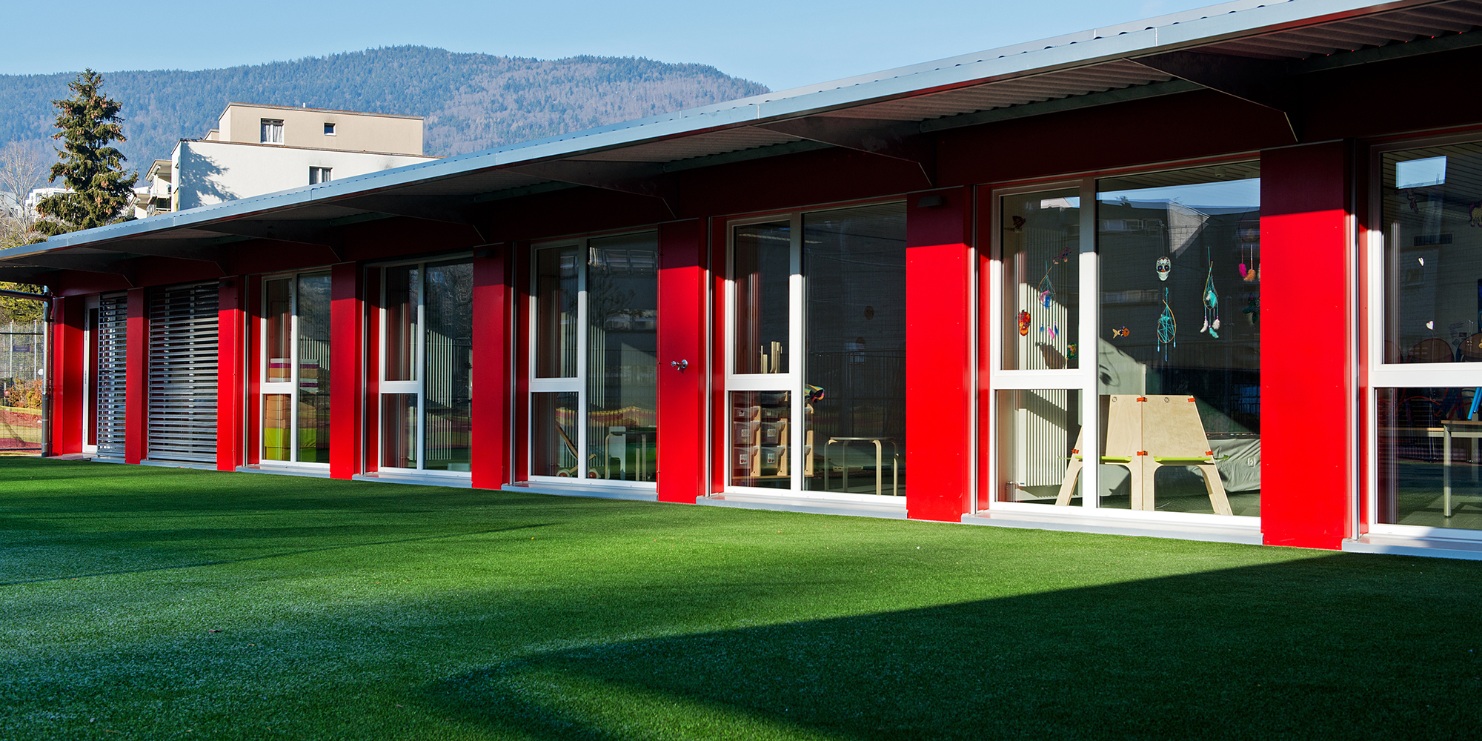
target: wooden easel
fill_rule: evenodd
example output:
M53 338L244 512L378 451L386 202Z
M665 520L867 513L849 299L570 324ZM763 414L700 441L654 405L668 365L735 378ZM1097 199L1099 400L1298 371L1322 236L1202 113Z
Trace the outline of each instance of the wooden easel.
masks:
M1158 468L1167 465L1197 467L1202 475L1214 513L1228 516L1232 513L1194 398L1186 395L1110 395L1101 397L1104 449L1099 462L1124 466L1129 470L1132 510L1151 510L1155 508L1155 475ZM1083 429L1078 437L1056 502L1058 506L1068 506L1083 464Z

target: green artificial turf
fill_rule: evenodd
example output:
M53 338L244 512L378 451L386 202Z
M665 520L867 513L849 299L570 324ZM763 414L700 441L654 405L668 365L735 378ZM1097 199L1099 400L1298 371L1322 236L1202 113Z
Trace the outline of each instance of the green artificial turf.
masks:
M1482 726L1482 564L1118 537L10 458L0 460L0 738L354 738L1037 737L1464 736Z

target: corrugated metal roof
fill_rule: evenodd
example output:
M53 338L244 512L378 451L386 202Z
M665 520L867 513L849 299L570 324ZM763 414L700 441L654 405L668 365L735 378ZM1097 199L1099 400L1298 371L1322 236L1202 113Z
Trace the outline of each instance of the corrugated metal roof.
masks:
M1121 91L1176 91L1192 88L1168 74L1130 60L1166 52L1191 50L1259 59L1306 60L1470 31L1482 24L1482 0L1279 0L1240 0L1207 8L849 78L386 171L55 237L44 243L0 253L0 266L21 264L23 256L115 241L143 239L222 221L326 221L376 210L362 207L372 197L475 197L554 182L541 162L566 161L616 167L624 164L675 167L707 158L802 143L801 137L764 128L767 124L807 117L942 127L975 122L975 117L1009 109L1033 110L1037 104Z

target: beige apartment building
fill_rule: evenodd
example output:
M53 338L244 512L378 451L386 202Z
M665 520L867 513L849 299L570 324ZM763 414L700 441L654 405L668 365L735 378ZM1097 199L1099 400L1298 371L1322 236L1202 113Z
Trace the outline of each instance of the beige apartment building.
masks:
M146 173L148 192L135 204L138 218L313 185L436 159L423 154L423 121L422 117L298 107L229 103L219 117L217 126L200 139L179 141L169 160L157 160Z

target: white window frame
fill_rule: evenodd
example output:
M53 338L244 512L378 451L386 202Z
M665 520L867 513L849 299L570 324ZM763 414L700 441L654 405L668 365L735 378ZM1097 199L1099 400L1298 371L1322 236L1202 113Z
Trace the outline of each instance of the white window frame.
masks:
M1367 274L1365 327L1367 346L1364 357L1368 379L1358 379L1362 384L1362 415L1365 433L1361 442L1364 463L1359 474L1364 485L1362 497L1354 496L1350 520L1353 524L1352 538L1361 537L1363 526L1372 534L1482 542L1482 529L1444 528L1383 523L1379 522L1379 441L1378 396L1382 390L1421 387L1477 388L1482 385L1482 365L1461 363L1386 363L1384 357L1388 301L1385 292L1386 269L1384 255L1387 239L1383 221L1382 170L1384 154L1412 149L1478 142L1482 135L1475 132L1469 134L1410 140L1371 147L1370 154L1369 223L1366 233L1364 263ZM1358 229L1354 216L1349 215L1348 243L1352 245ZM1361 519L1358 505L1362 500L1368 516Z
M260 143L266 144L283 145L285 140L285 122L281 119L274 119L262 118L260 121ZM276 137L272 136L276 132Z
M337 136L337 122L323 122L323 132L325 136Z
M313 270L269 275L263 276L259 290L260 304L264 309L258 319L257 345L259 357L258 378L259 378L257 440L258 465L262 468L285 468L319 470L328 470L329 462L299 462L299 403L298 392L301 369L299 355L299 322L298 307L299 301L298 278L308 276L330 275L327 271ZM269 358L266 346L268 316L266 311L268 283L274 280L288 280L290 301L288 335L290 355L290 378L286 381L268 381ZM266 396L280 394L289 396L290 404L289 427L290 461L272 461L265 458L265 434Z
M309 184L311 185L328 183L332 181L332 167L309 166Z
M379 263L372 268L380 272L380 294L378 304L378 352L376 373L378 381L376 404L377 438L374 442L377 465L377 472L406 477L431 477L462 480L471 480L471 471L455 471L426 469L426 407L425 392L426 370L425 339L426 333L425 310L427 300L426 273L427 265L472 260L472 253L459 253L419 259ZM386 381L387 331L387 312L385 271L391 267L417 266L419 283L416 310L416 336L413 341L412 380ZM416 468L387 466L382 459L386 429L384 414L384 396L414 394L416 398Z
M591 259L591 242L605 238L657 234L652 229L572 239L564 239L538 243L532 246L528 279L530 288L526 308L529 331L526 374L529 381L527 408L532 411L527 416L524 433L526 441L533 441L535 436L534 397L537 393L577 393L577 414L575 444L578 454L577 470L581 476L565 477L533 474L534 445L527 445L526 471L531 471L528 477L531 481L646 490L655 490L658 482L600 478L588 478L586 461L581 459L589 451L588 364L588 271ZM575 248L577 257L576 376L542 377L537 374L537 325L539 252L560 249Z

